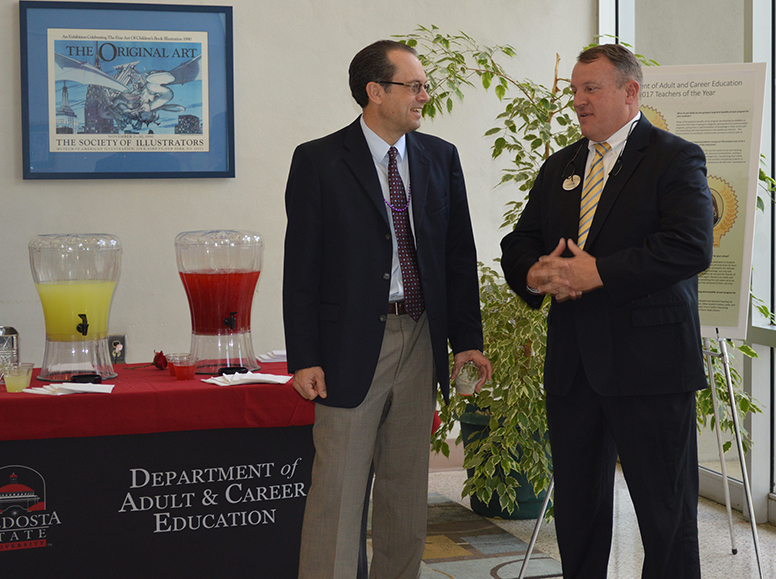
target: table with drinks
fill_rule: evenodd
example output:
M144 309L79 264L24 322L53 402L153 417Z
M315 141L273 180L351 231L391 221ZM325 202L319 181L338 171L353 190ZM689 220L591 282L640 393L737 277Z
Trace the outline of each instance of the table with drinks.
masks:
M261 269L263 238L253 231L218 230L183 232L175 238L177 264L192 316L190 351L170 357L170 369L151 364L115 365L108 342L109 311L119 278L122 247L117 236L109 234L41 234L32 238L28 246L32 274L47 324L42 367L33 370L18 348L18 335L11 326L0 330L0 351L6 386L0 386L0 566L7 577L222 577L296 578L302 518L312 468L314 403L302 399L294 390L284 362L257 364L251 337L251 307ZM244 382L221 385L202 381L223 374ZM276 383L250 383L258 372L273 375Z
M116 377L103 382L114 386L110 394L82 393L59 395L8 393L0 386L0 564L9 577L64 576L77 572L80 577L170 576L175 577L295 577L301 521L314 453L311 434L315 405L298 397L291 384L242 384L218 386L202 382L203 374L184 381L148 364L115 365ZM260 373L286 374L285 363L262 364ZM35 369L31 386L43 385Z

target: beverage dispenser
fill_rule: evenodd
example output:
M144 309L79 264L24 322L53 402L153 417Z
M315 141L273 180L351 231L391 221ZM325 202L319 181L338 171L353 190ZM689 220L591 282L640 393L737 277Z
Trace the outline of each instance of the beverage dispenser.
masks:
M228 230L182 232L175 238L175 245L178 270L188 298L192 324L191 354L197 357L197 373L213 375L231 371L255 370L259 368L253 348L251 333L251 316L252 304L261 269L264 243L262 237L256 232Z
M50 381L69 381L75 376L83 375L108 379L116 376L111 361L108 340L108 322L111 303L119 277L121 257L121 245L117 236L106 234L47 234L34 237L28 245L32 274L42 304L46 330L45 352L39 379Z

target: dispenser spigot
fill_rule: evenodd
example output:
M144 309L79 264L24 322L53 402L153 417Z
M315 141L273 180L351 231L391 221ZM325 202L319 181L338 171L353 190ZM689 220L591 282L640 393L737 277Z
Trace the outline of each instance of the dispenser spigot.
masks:
M84 336L88 335L88 331L89 325L87 319L87 314L78 314L82 321L79 325L78 323L76 330Z
M231 329L231 330L235 330L236 326L236 317L237 313L235 310L234 312L230 312L230 316L224 319L223 321L224 325Z

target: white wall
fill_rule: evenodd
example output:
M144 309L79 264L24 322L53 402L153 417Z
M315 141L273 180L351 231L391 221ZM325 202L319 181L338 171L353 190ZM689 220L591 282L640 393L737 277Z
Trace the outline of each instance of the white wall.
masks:
M5 40L0 46L0 107L8 121L6 137L0 143L0 243L3 268L0 277L0 325L13 325L20 333L23 360L41 364L45 339L43 315L28 265L28 240L38 233L103 232L119 235L124 250L121 277L111 310L110 333L127 335L128 362L150 361L154 350L185 351L189 348L190 322L185 295L177 273L173 241L178 232L201 229L249 229L261 232L266 242L264 266L253 310L252 330L256 353L284 347L281 308L282 245L285 226L283 191L293 149L299 143L331 132L352 121L361 112L348 93L347 68L354 53L376 39L409 33L418 25L436 25L449 34L462 30L483 44L513 44L519 55L508 64L513 76L550 83L556 51L562 56L561 72L568 77L577 52L594 38L595 1L558 0L540 4L527 0L396 0L385 3L334 0L234 1L236 160L236 179L22 181L18 3L14 0L0 0L0 29ZM492 92L472 91L451 117L425 122L423 129L458 144L468 185L480 258L487 261L498 255L498 243L504 232L498 231L504 202L517 194L516 189L493 190L500 176L482 136L500 109Z
M684 2L672 0L635 0L635 47L637 52L664 65L734 63L744 62L745 45L744 28L744 2L740 0L711 0Z

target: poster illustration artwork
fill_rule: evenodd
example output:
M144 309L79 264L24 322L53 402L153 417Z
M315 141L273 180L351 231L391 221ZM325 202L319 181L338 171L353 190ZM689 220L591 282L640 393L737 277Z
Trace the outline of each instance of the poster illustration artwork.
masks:
M49 151L54 152L130 152L138 151L197 152L209 151L208 102L208 32L188 31L153 31L48 29L48 83Z

